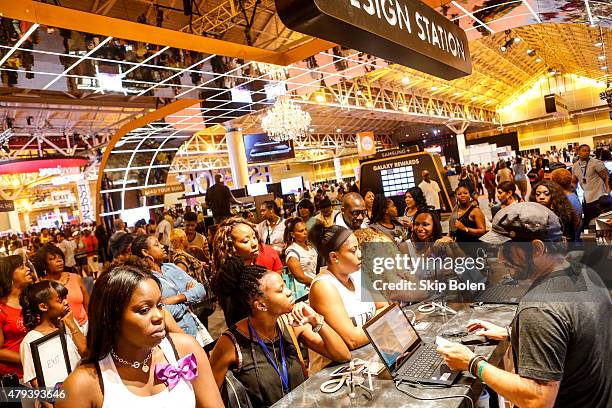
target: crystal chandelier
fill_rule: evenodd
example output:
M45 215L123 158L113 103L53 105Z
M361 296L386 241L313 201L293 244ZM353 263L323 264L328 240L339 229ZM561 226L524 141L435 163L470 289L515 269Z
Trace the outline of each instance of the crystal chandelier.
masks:
M294 139L306 135L312 120L310 114L302 110L300 106L298 105L287 96L280 96L277 100L273 107L262 117L262 127L272 140L277 141L282 141Z
M257 70L263 75L267 75L271 80L278 81L283 81L287 79L288 73L288 67L271 64L256 62L258 63L254 63Z

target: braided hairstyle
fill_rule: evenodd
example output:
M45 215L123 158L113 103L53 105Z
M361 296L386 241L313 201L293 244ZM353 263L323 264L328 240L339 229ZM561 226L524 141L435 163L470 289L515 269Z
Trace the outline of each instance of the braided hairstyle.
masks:
M213 252L212 256L213 260L213 273L215 274L219 273L221 265L223 265L227 258L234 256L236 252L233 239L231 235L234 228L241 224L247 225L253 229L258 241L260 240L255 225L239 216L235 216L225 220L219 224L213 238Z
M22 308L22 312L24 324L28 330L32 330L39 325L44 312L40 310L39 306L41 303L48 304L54 291L57 293L58 297L63 299L67 296L68 292L67 288L59 282L50 280L43 280L39 282L27 285L23 290L20 296L19 302Z
M254 297L264 295L260 288L260 279L267 273L267 268L257 265L245 265L243 259L233 256L224 259L220 268L212 279L211 287L218 298L224 312L227 324L230 327L237 322L251 314L251 307L250 302Z

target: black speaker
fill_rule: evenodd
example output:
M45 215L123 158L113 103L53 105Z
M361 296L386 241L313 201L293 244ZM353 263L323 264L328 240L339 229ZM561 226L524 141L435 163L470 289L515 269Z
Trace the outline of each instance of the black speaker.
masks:
M184 13L187 17L188 16L192 15L193 10L192 9L192 0L183 0Z

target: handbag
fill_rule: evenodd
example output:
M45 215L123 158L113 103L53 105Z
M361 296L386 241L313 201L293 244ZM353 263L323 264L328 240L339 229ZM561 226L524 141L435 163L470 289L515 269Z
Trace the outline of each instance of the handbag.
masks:
M198 343L199 343L202 348L210 344L214 341L207 329L200 320L195 314L195 313L188 309L188 313L190 313L196 323L197 331L195 338Z
M230 408L254 408L251 402L246 388L240 381L236 379L232 371L228 370L225 377L225 380L221 389L221 396L225 407Z

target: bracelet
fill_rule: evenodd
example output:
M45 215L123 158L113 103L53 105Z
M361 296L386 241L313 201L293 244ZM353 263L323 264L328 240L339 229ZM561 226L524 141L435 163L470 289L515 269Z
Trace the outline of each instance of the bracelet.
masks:
M483 383L481 384L486 384L482 376L483 368L489 363L485 360L483 360L483 365L482 363L479 367L478 365L478 379Z
M478 363L482 361L486 361L485 357L479 355L475 355L470 361L468 367L468 372L474 376L475 377L477 377L477 372L476 368L478 367Z
M316 326L312 329L314 333L318 333L322 328L324 324L324 316L320 315L319 316L320 320L318 322Z

